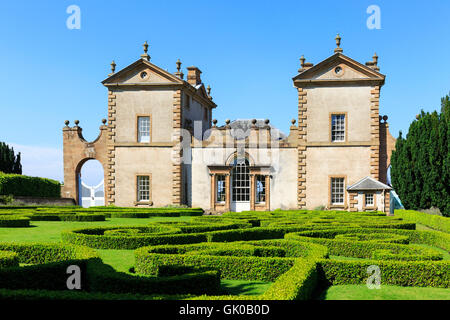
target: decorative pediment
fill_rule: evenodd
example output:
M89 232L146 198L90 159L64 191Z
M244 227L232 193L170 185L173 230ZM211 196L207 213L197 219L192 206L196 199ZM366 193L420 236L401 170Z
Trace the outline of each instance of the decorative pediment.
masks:
M164 70L144 59L140 59L123 69L111 75L102 82L105 86L112 85L158 85L183 84L183 80Z
M299 74L293 78L294 84L298 85L311 83L310 84L350 82L356 82L367 81L376 82L382 85L385 79L385 75L382 74L370 67L362 64L340 53L337 53L316 65L308 68L299 69Z

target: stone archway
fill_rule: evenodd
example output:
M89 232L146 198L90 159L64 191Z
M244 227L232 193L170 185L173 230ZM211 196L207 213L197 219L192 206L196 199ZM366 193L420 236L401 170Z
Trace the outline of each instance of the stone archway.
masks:
M103 124L100 128L100 134L94 141L90 142L86 141L82 134L82 128L78 126L79 121L75 121L75 127L69 127L69 121L66 121L66 125L63 129L63 145L64 167L64 185L62 191L62 197L67 198L72 198L79 204L79 177L82 166L86 162L93 159L97 160L101 163L104 172L105 190L105 199L107 199L108 187L106 189L108 156L107 155L107 141L108 139L106 121L107 120L103 119Z

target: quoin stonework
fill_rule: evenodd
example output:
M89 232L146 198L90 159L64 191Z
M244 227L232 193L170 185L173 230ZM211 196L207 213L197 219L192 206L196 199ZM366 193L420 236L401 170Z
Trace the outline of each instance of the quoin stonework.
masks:
M171 73L152 63L148 50L148 43L144 43L144 53L137 61L117 72L115 62L111 62L111 72L102 83L108 90L108 119L103 119L99 137L93 143L84 140L78 120L72 128L68 120L63 130L64 150L64 186L61 195L79 201L79 177L82 164L91 159L97 159L104 167L105 201L107 205L134 207L160 207L170 205L185 205L215 212L286 209L314 209L318 207L340 210L357 211L376 210L389 212L389 193L391 189L387 184L387 172L395 140L389 132L387 117L379 114L381 89L385 82L385 75L381 74L376 53L370 62L362 64L344 55L338 34L333 55L315 65L300 57L301 66L293 80L293 85L298 95L298 119L292 119L289 134L284 134L270 124L269 119L248 119L226 120L222 126L213 118L213 110L217 107L211 95L211 88L202 82L200 69L194 66L189 67L184 75L179 59L176 63L177 72Z

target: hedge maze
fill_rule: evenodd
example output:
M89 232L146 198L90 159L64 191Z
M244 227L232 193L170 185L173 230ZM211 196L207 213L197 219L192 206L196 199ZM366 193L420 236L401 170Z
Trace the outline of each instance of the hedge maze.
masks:
M24 298L31 299L255 299L270 300L313 299L318 291L331 285L350 284L365 284L369 276L368 266L376 266L381 270L381 285L448 288L450 284L450 261L447 256L450 249L450 234L440 231L418 231L413 219L401 217L389 217L377 212L353 213L338 211L285 211L226 213L221 216L202 216L202 209L182 209L168 208L156 209L96 208L84 209L76 207L50 208L16 208L0 209L0 299ZM26 228L32 226L34 221L78 221L95 223L113 218L141 219L151 217L161 217L156 221L122 225L115 219L114 224L62 230L60 243L29 243L1 242L1 228ZM220 285L223 279L232 280L271 282L269 288L260 295L229 295ZM98 250L129 250L134 253L134 267L128 272L119 272L102 261ZM67 268L71 265L80 266L82 277L80 290L67 290ZM184 220L173 219L185 216Z

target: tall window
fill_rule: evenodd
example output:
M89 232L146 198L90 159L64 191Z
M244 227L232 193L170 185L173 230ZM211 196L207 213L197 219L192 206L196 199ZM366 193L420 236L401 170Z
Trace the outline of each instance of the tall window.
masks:
M258 203L264 203L266 200L266 181L265 176L260 175L256 175L256 197L255 202Z
M368 207L372 207L374 204L374 194L372 193L369 193L365 194L365 206Z
M137 176L137 201L149 201L150 199L150 177L148 176Z
M150 117L148 116L139 116L138 119L138 142L150 142Z
M217 192L216 197L216 202L225 202L226 192L225 194L226 188L226 186L225 175L217 175L216 178L216 188Z
M331 204L334 205L343 205L344 203L344 193L345 183L344 178L331 178Z
M334 142L341 142L345 141L345 115L343 114L335 114L337 115L332 115L331 132L331 141Z
M236 158L236 160L232 172L232 191L233 189L232 200L234 202L246 202L250 201L250 188L249 167L249 163L247 159L244 160L246 161L238 162Z

